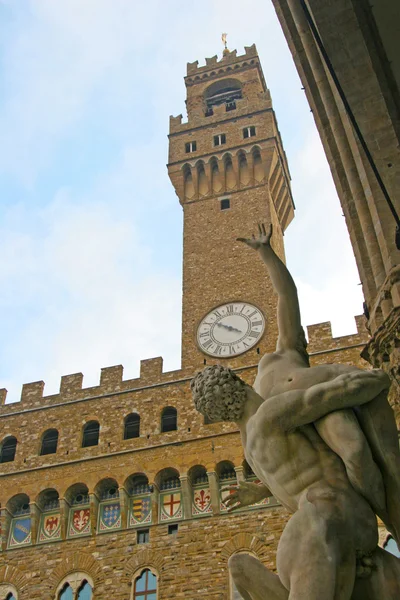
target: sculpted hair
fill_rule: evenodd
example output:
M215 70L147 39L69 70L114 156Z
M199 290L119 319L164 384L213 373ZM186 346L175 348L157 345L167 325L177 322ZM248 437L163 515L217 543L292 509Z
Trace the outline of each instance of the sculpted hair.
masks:
M191 387L194 403L197 410L204 415L208 416L212 421L236 421L240 419L243 413L244 403L246 400L246 383L237 376L231 369L218 365L206 367L203 371L197 374L191 383Z

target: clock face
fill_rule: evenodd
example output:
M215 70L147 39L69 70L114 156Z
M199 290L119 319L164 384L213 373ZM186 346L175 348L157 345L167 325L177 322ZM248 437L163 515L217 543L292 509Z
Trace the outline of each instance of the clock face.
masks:
M201 350L207 354L213 356L228 357L237 355L246 351L258 343L265 329L265 320L261 311L251 304L243 302L231 302L219 306L208 313L201 321L198 327L197 334L197 343Z

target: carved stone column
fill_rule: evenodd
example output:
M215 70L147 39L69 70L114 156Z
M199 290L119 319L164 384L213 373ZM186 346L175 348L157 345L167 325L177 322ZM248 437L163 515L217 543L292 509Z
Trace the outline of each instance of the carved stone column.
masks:
M218 479L217 475L215 471L211 471L206 473L208 478L211 498L211 502L212 510L214 515L220 514L220 496Z
M121 529L124 529L128 527L128 522L129 504L130 498L125 488L120 486L119 491L120 506L121 516Z
M159 521L159 495L160 495L158 486L154 483L150 484L153 490L151 497L152 515L152 523L156 525Z
M99 498L94 492L89 494L90 502L90 515L91 531L91 535L96 535L97 533L98 509L99 511Z
M235 473L236 471L237 482L240 483L241 481L245 481L244 469L243 466L237 466L239 467L234 467Z
M5 507L1 509L0 517L1 527L1 550L4 551L6 550L10 531L10 527L12 518L12 515L8 509Z
M67 539L68 523L70 507L68 503L65 498L60 498L59 500L60 512L60 519L61 535L61 539Z
M193 167L191 169L192 178L194 189L194 196L190 199L198 199L199 197L199 181L198 172L197 168Z
M36 545L37 540L40 523L41 512L36 502L30 502L30 506L31 528L31 543Z
M183 504L184 516L185 519L190 519L192 515L192 489L190 481L188 476L180 476L179 478L181 482L182 500Z

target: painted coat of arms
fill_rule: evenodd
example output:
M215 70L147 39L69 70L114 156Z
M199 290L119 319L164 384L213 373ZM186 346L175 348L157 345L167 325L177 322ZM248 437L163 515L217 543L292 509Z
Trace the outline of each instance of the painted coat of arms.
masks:
M193 496L192 515L204 514L207 513L212 512L211 503L211 496L210 491L208 487L202 487L194 490Z
M41 526L39 536L39 542L46 541L52 539L59 539L61 536L61 518L60 513L53 513L48 515L44 514L42 517Z
M151 522L151 496L146 496L144 497L137 497L132 499L131 511L130 516L130 526L135 526L136 524L147 523Z
M107 504L103 504L100 506L99 517L99 531L104 531L112 529L117 529L121 527L121 514L120 505L118 501L117 503Z
M28 517L17 518L12 521L9 543L9 547L14 547L16 546L30 544L31 542L31 520L30 516L26 516Z
M174 493L168 493L163 495L161 501L161 521L182 518L183 512L182 514L181 492L176 492Z
M70 516L69 537L75 537L81 535L85 535L90 533L90 508L80 508L76 509L72 509Z

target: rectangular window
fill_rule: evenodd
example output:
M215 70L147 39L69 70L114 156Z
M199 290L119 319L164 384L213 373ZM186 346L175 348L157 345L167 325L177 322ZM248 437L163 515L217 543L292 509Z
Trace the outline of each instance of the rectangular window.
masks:
M214 136L214 146L218 146L222 145L226 143L226 134L219 134Z
M168 526L168 534L171 535L176 535L178 532L178 524L172 524Z
M137 533L137 544L141 544L148 543L149 541L149 529L145 529L141 530L138 530Z
M228 199L222 199L220 205L221 210L225 210L230 208L230 200Z
M185 145L185 149L186 153L196 152L194 151L196 151L197 144L196 146L196 141L192 141L194 142L187 142Z
M245 139L256 135L256 130L255 126L251 126L243 129L243 136Z

